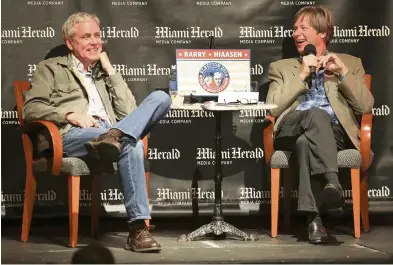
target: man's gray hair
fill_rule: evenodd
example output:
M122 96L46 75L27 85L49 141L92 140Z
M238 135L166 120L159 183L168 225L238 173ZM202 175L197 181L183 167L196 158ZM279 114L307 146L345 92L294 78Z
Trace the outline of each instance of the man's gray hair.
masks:
M100 26L100 21L98 17L94 14L85 12L79 12L73 14L66 20L62 26L62 33L63 39L70 38L74 34L73 29L76 24L93 20Z

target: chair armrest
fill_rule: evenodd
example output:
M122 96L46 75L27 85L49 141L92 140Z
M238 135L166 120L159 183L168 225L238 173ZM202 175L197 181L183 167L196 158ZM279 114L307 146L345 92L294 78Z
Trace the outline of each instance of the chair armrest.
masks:
M265 160L268 165L270 162L271 157L274 151L273 140L275 118L273 116L269 115L265 117L265 119L268 124L268 125L263 131L263 140L264 146Z
M55 124L51 122L42 120L36 120L25 123L21 126L21 130L22 134L25 134L29 136L29 139L32 135L36 135L39 131L43 129L47 129L51 137L50 141L51 141L53 149L53 157L52 174L56 176L60 174L60 171L62 163L63 153L62 138L59 130Z
M360 150L362 161L361 167L362 171L366 171L369 166L371 162L371 142L372 122L372 118L373 118L371 113L367 113L362 115L361 125L360 132Z

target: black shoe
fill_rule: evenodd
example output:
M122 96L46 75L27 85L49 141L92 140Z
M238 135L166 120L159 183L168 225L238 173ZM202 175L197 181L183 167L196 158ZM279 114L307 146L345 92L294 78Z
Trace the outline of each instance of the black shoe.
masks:
M331 184L327 184L324 189L322 195L322 201L328 212L332 215L338 217L342 216L344 212L343 207L345 202L343 196L343 190L341 186Z
M328 242L328 236L324 227L321 223L317 222L313 222L309 225L308 230L309 244L324 244Z

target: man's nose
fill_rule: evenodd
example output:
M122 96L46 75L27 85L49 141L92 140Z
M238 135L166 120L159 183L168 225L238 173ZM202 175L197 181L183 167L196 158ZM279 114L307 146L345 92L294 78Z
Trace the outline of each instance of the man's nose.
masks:
M90 40L90 44L95 45L99 44L100 43L100 39L95 37L92 37Z

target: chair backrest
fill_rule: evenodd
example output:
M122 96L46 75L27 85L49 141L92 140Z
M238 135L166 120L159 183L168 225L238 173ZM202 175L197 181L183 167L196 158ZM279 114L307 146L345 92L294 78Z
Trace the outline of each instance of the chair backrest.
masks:
M364 77L367 88L371 91L372 76L369 74L365 74Z
M19 123L21 127L24 123L23 119L22 112L25 96L25 94L30 88L31 87L30 82L18 80L16 81L14 81L14 90L16 101L17 110L19 122Z

